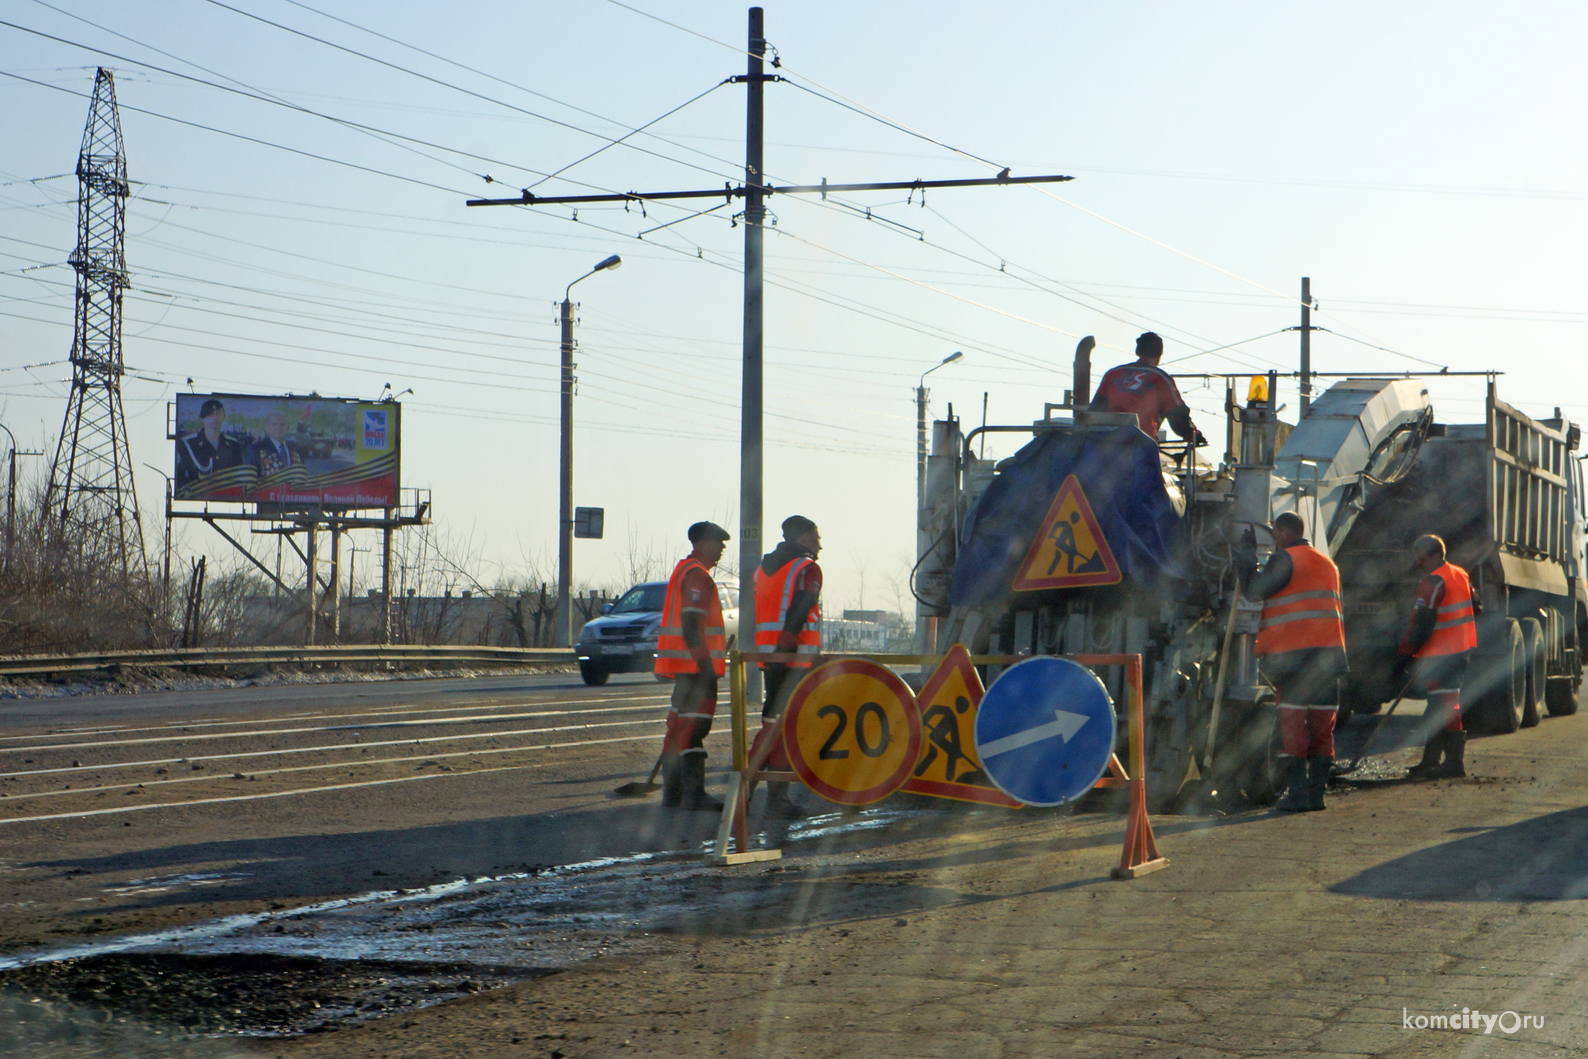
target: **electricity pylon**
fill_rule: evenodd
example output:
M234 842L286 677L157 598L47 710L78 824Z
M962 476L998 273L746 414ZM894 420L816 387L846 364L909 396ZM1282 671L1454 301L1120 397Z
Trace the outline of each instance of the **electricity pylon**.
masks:
M58 521L53 528L56 541L89 551L98 562L115 564L123 575L144 566L144 546L121 396L123 292L129 285L124 253L125 209L129 186L113 77L110 70L99 68L76 171L79 181L77 245L69 260L76 272L75 326L71 355L72 387L46 492L45 517Z

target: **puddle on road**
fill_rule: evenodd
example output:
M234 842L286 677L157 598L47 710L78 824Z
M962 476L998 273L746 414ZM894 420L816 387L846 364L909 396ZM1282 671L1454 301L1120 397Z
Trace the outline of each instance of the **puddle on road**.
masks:
M162 932L122 937L0 960L0 1026L9 1010L31 1013L15 1026L32 1034L30 1047L10 1049L0 1030L0 1054L76 1057L191 1054L170 1049L169 1031L141 1028L128 1018L193 1034L293 1035L358 1022L537 977L603 955L641 953L670 943L660 937L686 925L750 913L772 898L764 887L743 884L760 872L787 870L757 865L748 872L710 867L700 858L709 841L694 850L640 853L403 891L382 890L287 910L239 915ZM785 845L821 842L909 822L928 813L915 809L820 815L788 826ZM228 876L212 873L139 880L119 889L129 893L151 893L175 887L221 884ZM194 1057L233 1053L191 1052Z

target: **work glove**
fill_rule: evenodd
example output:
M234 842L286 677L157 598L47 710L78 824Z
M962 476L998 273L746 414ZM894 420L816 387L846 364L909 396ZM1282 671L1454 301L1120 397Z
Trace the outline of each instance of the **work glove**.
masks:
M1205 435L1198 429L1194 429L1192 443L1195 448L1207 447L1209 442Z

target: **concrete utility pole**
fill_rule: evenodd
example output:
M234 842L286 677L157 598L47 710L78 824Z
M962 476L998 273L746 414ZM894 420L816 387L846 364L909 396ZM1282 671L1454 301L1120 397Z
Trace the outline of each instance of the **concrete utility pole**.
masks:
M574 520L572 493L573 397L575 381L574 370L573 304L571 300L571 287L599 271L618 268L622 263L619 255L611 255L600 262L591 270L568 284L560 307L561 349L560 471L559 478L558 601L556 624L556 646L572 646L572 609L571 605L572 551Z
M1302 277L1301 284L1300 363L1299 417L1305 417L1309 410L1312 390L1311 377L1310 332L1310 314L1312 306L1309 277Z
M929 390L923 386L925 377L937 369L962 359L964 355L962 351L956 351L921 374L916 391L917 415L917 497L918 521L924 507L927 458L926 403Z
M763 490L763 247L765 212L763 186L766 180L763 162L764 126L763 118L765 37L763 8L751 7L748 19L748 60L745 81L747 90L744 239L743 364L742 368L739 563L740 581L738 642L742 650L755 650L756 615L754 573L762 558ZM750 666L747 694L752 702L759 698L759 668Z

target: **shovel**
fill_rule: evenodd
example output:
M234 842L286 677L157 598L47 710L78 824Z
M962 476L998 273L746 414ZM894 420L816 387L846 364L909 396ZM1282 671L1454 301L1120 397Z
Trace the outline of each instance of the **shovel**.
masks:
M1339 775L1345 775L1356 771L1365 756L1370 745L1388 719L1411 689L1415 678L1407 682L1388 709L1380 718L1363 744L1362 748L1357 755L1346 768L1334 774Z
M659 754L646 782L633 781L623 784L613 790L613 794L617 797L623 798L642 797L647 795L657 789L658 785L655 781L662 764L662 757Z

